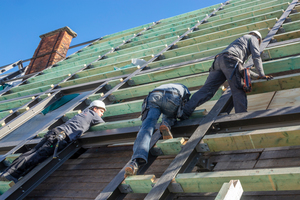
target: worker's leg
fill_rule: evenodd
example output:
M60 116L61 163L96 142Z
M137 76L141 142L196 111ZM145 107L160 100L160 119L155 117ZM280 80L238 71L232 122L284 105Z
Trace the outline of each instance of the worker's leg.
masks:
M161 113L159 106L160 105L162 100L163 94L158 92L159 93L151 93L149 97L148 98L148 112L147 116L142 123L142 126L139 131L137 135L137 137L134 143L132 160L139 158L143 159L146 163L147 162L150 144L151 138L153 133L155 129L155 126L159 117Z
M239 83L236 76L237 76L238 71L233 72L233 76L231 76L235 65L237 61L224 56L224 57L220 59L223 59L224 65L222 66L222 70L226 77L228 81L229 85L231 89L233 100L234 107L235 109L235 113L247 112L247 98L246 94L243 89L241 83ZM231 77L231 81L230 79Z
M226 80L226 78L223 73L220 69L219 65L220 65L218 57L213 64L211 68L207 79L204 85L197 91L185 105L183 111L184 115L188 117L192 114L196 107L200 106L201 105L211 99L219 88Z
M179 107L181 103L181 99L180 96L176 93L166 93L163 99L163 103L161 109L163 114L162 117L162 122L160 127L160 131L163 137L163 139L171 139L174 137L173 136L170 130L171 130L171 128L177 120L176 119L178 108ZM173 91L176 92L178 91Z
M181 99L179 95L172 93L166 93L164 96L161 108L162 114L163 112L162 120L162 124L166 124L170 129L172 125L173 126L176 121L176 117L178 109L181 103ZM176 92L175 90L174 92Z
M6 171L9 174L18 179L29 169L36 166L39 163L43 161L51 155L52 155L54 151L55 145L57 141L55 134L51 133L53 134L47 137L48 138L43 138L41 142L37 144L35 148L32 150L23 154L14 162L12 164ZM64 141L60 143L59 150L63 148L67 145L67 141Z

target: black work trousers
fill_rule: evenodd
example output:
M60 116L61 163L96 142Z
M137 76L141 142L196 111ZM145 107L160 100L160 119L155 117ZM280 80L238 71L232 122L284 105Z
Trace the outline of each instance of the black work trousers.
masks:
M14 177L18 179L22 176L24 176L27 172L33 168L38 164L42 162L54 153L55 146L57 142L56 133L53 131L48 131L46 135L44 137L34 148L27 152L23 154L13 161L13 162L5 171L7 172ZM68 142L68 138L59 143L58 151L63 149L63 148L67 146Z
M236 77L237 73L234 73L232 79L231 76L237 61L231 58L233 56L226 54L220 54L213 63L206 81L202 88L196 92L186 104L185 104L183 112L188 116L192 114L196 107L199 106L212 98L221 85L227 80L231 89L235 111L235 113L247 112L247 98L246 94L241 85L240 77Z

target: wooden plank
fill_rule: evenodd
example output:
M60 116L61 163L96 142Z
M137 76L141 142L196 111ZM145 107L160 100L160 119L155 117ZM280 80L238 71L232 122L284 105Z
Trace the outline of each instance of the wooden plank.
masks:
M215 155L207 155L207 156L211 162L231 162L242 161L257 160L260 154L261 153L256 152L250 153L245 152L243 153L238 153L232 152L231 154Z
M183 189L185 193L212 192L217 192L222 188L223 183L231 180L236 179L240 180L241 184L243 185L244 191L274 191L295 190L299 190L300 187L298 183L298 180L300 176L300 167L291 167L289 168L278 168L266 169L244 170L213 172L192 173L188 173L178 174L175 179L176 183L179 183ZM144 188L139 190L139 193L147 193L151 188L148 186L154 183L154 181L148 181L155 175L149 175L145 176L139 175L141 176L131 176L132 180L131 185L137 185L140 183L148 182L146 183ZM161 178L156 181L157 186L158 182Z
M267 93L256 94L248 93L247 97L248 103L248 111L265 110L269 108L269 105L272 100L272 99L275 94L275 92L265 92ZM235 110L233 109L230 114L235 113ZM258 100L259 98L259 102Z
M1 195L12 187L15 183L12 181L8 182L0 181L0 195Z
M253 94L252 96L250 92L247 97L248 103L248 111L265 110L267 109L269 104L272 99L272 98L275 93L276 92L265 92L267 93L257 94ZM200 109L204 109L204 108L209 112L212 108L216 102L218 100L213 100L215 101L208 101L196 108L196 110ZM230 114L231 114L235 113L234 108L233 109ZM259 99L259 101L256 100Z
M240 200L241 197L243 193L243 189L241 184L239 180L230 180L229 183L224 183L218 194L215 199L216 200Z
M215 171L235 170L246 169L253 169L255 165L257 162L257 160L247 160L245 161L240 161L234 162L236 161L231 161L217 162L217 163L213 169Z
M281 149L275 150L263 151L259 159L262 160L266 159L281 158L295 158L300 157L300 149L285 149L287 150Z
M20 107L29 102L34 98L32 97L28 97L26 98L20 99L12 101L0 103L0 111L9 110L11 109ZM42 95L41 94L40 99L44 99L49 96L47 95Z
M181 146L185 144L185 139L183 138L172 138L174 139L163 140L159 140L156 144L157 147L160 148L164 155L174 155L178 154L181 150Z
M271 128L267 129L239 132L224 134L208 135L203 138L203 142L208 144L209 148L211 152L220 151L227 151L247 149L266 148L270 147L291 146L295 146L300 144L299 137L300 126L291 126L289 127Z
M293 89L277 91L271 103L270 104L269 109L279 108L282 107L295 106L299 106L300 104L300 88L297 88Z
M179 174L176 176L175 181L180 184L183 189L185 193L202 192L215 192L219 191L223 183L235 179L239 179L243 187L244 191L269 191L292 190L299 190L300 186L299 186L298 182L300 175L300 167L293 167L291 168L282 168L246 170L229 171L215 172L191 173Z
M299 157L297 158L286 158L270 159L258 160L255 166L255 169L264 168L271 168L288 167L298 167L300 164L300 159Z
M133 176L130 176L125 179L125 184L130 185L131 189L132 189L133 193L147 193L152 189L152 185L155 181L156 178L155 175L137 175ZM123 185L122 183L121 185Z
M16 154L13 154L6 156L5 160L2 162L4 162L6 166L8 166L17 158L22 154L20 153Z

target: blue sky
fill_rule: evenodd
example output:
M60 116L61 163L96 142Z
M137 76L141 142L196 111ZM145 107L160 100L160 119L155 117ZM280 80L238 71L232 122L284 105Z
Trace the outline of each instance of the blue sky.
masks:
M216 0L205 1L203 0L153 0L149 1L141 0L80 0L47 0L2 0L0 3L0 22L1 26L0 37L0 66L12 63L19 60L24 60L32 57L40 41L40 35L65 26L68 26L79 35L71 41L71 45L73 45L84 42L117 32L162 19L170 17L213 5L226 1ZM69 50L68 55L79 49L79 48Z

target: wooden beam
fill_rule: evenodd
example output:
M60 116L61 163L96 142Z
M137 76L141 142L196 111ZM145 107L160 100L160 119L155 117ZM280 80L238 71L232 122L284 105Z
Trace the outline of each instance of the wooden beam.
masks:
M28 97L26 98L20 99L12 101L0 103L0 111L9 110L23 106L24 104L29 102L30 101L34 98L36 97ZM42 99L44 99L49 96L47 95L43 95L39 98Z
M0 195L1 195L12 187L15 183L12 181L8 182L2 181L0 181Z
M175 178L175 183L180 184L181 188L182 188L184 193L193 193L212 192L216 192L220 191L224 182L228 182L231 180L239 180L241 183L245 192L252 191L274 191L295 190L299 190L300 186L298 183L300 176L300 167L291 167L289 168L279 168L265 169L243 170L225 171L194 173L182 173L178 174ZM136 193L149 193L151 188L149 185L153 184L157 185L161 178L152 181L148 181L155 175L148 175L146 176L140 175L130 177L131 179L130 185L142 187L138 189ZM183 193L180 191L172 190L175 193ZM142 185L145 181L147 184Z
M12 162L22 154L20 153L16 154L13 154L6 156L5 160L3 161L7 167L8 166L11 165Z
M126 178L124 182L125 182L126 185L129 185L132 190L133 193L146 193L152 189L152 185L154 184L156 178L155 175L137 175L135 176L130 176Z
M165 140L160 140L156 143L156 147L153 148L158 148L162 151L163 155L177 155L181 150L181 146L185 145L186 141L184 138L180 137L181 138L176 138Z
M244 131L228 133L219 134L207 135L203 138L203 142L207 144L209 148L210 152L227 151L239 150L252 149L266 148L273 147L296 146L300 144L300 140L299 136L300 132L300 126L291 126L287 127L273 128L264 129L249 131Z
M214 172L192 173L178 174L175 179L176 182L180 184L183 189L185 193L213 192L218 192L222 186L224 182L239 179L243 187L244 191L272 191L295 190L299 190L300 186L298 183L300 176L300 167L293 167L291 168L280 168L266 169L244 170L226 171Z

